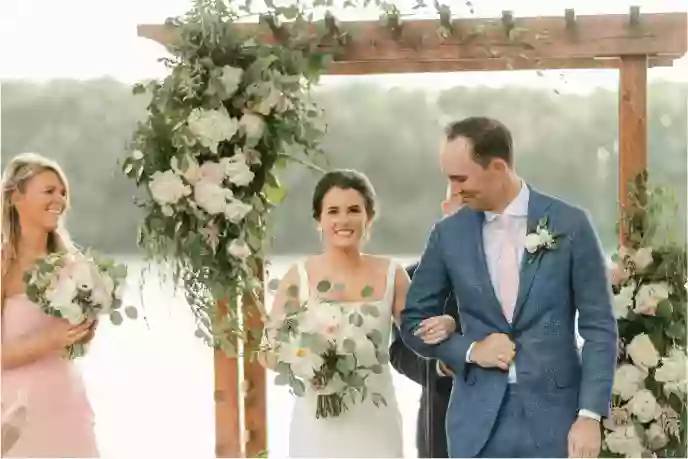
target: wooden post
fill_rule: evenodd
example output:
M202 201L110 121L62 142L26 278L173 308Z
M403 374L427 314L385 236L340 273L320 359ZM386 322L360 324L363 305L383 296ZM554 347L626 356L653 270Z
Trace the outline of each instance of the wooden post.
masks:
M621 58L620 75L619 102L619 207L620 212L629 207L629 185L638 175L647 169L647 72L648 56L624 56ZM627 238L627 228L620 227L620 239L622 246Z
M239 359L226 356L222 350L216 349L214 353L214 379L215 389L214 393L215 407L215 425L216 439L215 454L217 458L230 457L242 457L240 421L240 403L238 386L239 376ZM226 311L227 303L223 301L219 305L220 313Z
M267 449L267 411L266 370L256 361L246 354L243 359L244 379L241 389L244 399L244 420L246 440L245 452L247 458L255 457ZM262 336L262 328L263 324L261 316L260 309L251 298L244 298L244 321L247 329L260 330ZM255 334L250 341L254 350L257 344L253 339L261 335ZM259 301L264 302L262 293ZM260 268L262 273L262 265Z

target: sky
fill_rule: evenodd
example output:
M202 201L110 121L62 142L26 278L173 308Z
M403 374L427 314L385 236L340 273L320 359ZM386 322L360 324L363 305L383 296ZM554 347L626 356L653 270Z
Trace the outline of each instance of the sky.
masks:
M46 80L56 78L87 79L108 77L131 83L144 79L165 77L166 69L156 60L167 55L165 48L152 41L137 37L136 26L140 23L161 23L168 17L183 14L191 4L189 0L17 0L1 0L0 6L0 79L15 79ZM537 77L534 72L473 72L434 74L386 75L355 77L328 76L323 79L323 84L335 84L343 81L370 80L389 85L436 87L483 84L493 86L512 84L547 86L563 91L585 91L598 86L615 88L618 84L618 72L614 70L547 71L544 77ZM688 0L547 0L473 0L476 17L498 17L502 10L512 10L516 16L562 15L565 8L574 7L577 14L627 13L631 4L641 6L641 12L688 12ZM688 57L675 62L674 68L649 69L649 80L663 79L688 82ZM453 12L462 15L468 14L463 0L450 2ZM369 13L353 19L373 19Z

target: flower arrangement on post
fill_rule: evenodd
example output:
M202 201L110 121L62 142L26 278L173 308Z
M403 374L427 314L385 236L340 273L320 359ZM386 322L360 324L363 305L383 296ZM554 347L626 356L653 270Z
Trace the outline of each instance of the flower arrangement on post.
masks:
M647 191L648 200L638 196L634 201L633 214L627 216L626 224L635 230L629 234L627 247L623 247L615 258L614 290L615 294L613 306L619 329L619 361L614 381L612 416L603 422L604 430L603 457L684 457L686 449L686 397L688 382L686 371L686 299L686 250L683 244L661 241L660 226L667 218L661 210L666 204L663 198L668 195L662 188Z
M288 289L291 298L287 301L281 314L271 317L266 327L263 351L272 357L277 374L274 382L278 385L289 385L292 393L298 396L307 396L307 389L317 397L315 418L337 417L349 408L347 403L364 402L369 396L374 405L386 404L384 397L367 384L369 376L383 373L383 366L389 363L388 351L382 347L383 337L369 319L379 317L380 311L373 304L364 304L356 308L344 307L336 302L313 298L302 304L297 300L298 288L294 286ZM334 288L328 281L321 281L318 285L318 292L325 293ZM367 287L363 293L373 290ZM342 291L343 286L335 286Z
M186 298L197 320L197 336L231 355L236 352L236 338L258 343L261 330L243 330L238 312L239 298L252 297L258 305L262 287L262 264L267 212L285 196L273 171L292 160L315 167L312 161L320 157L319 141L324 131L319 111L309 98L310 87L328 63L328 54L304 45L305 38L290 35L277 44L260 43L254 36L245 36L239 24L240 10L229 1L197 0L185 17L171 21L179 35L172 49L175 57L165 61L171 73L164 81L136 87L135 92L148 92L151 97L147 117L136 129L131 154L123 163L124 173L143 189L145 196L137 202L144 212L138 242L152 260L171 266L176 281L182 281ZM265 15L260 22L269 27L276 27L275 15ZM227 311L219 310L218 301L227 302Z

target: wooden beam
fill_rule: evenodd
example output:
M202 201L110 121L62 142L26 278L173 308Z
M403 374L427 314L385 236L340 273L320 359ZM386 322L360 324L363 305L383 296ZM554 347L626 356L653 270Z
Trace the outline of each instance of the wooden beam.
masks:
M502 59L449 60L435 61L430 60L398 61L345 61L333 62L330 66L328 74L333 75L397 74L402 73L433 73L456 72L491 71L536 70L579 69L618 69L621 65L621 60L617 58L603 59L541 59L537 62L525 59L506 60ZM649 67L669 67L673 65L673 60L665 58L649 58Z
M620 70L619 108L619 211L629 210L629 186L639 174L647 170L647 56L624 56ZM628 229L622 226L620 230L620 241L623 246L628 237Z
M240 403L238 387L239 375L239 359L226 356L222 350L214 350L214 380L215 390L214 394L215 406L215 430L216 440L215 453L217 458L230 457L234 458L243 456L240 437L241 428L240 415ZM223 300L219 305L220 313L226 311L227 303Z
M349 32L352 40L338 61L412 61L419 60L440 61L466 59L472 60L490 58L520 58L587 59L633 55L646 55L677 59L688 53L688 22L686 13L641 14L638 26L631 26L627 15L576 16L576 35L567 30L565 17L506 18L515 26L510 33L505 33L504 19L461 19L453 21L454 35L444 41L437 33L439 22L434 20L408 20L403 23L401 38L394 40L388 31L377 22L340 22L340 30ZM138 27L139 36L149 38L166 45L173 43L176 35L174 26L143 24ZM265 42L274 42L270 30L252 23L236 23L238 33L257 37Z

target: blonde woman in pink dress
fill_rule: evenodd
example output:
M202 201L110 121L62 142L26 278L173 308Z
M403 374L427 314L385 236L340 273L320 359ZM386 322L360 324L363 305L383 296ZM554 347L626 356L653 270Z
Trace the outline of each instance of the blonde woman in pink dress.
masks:
M15 157L6 168L2 180L2 305L1 309L2 331L2 400L5 405L21 399L26 413L17 442L6 452L5 457L98 457L98 451L94 431L94 418L81 377L71 361L63 357L63 352L68 345L91 338L95 327L92 321L73 326L65 320L46 315L26 297L23 273L32 267L39 258L52 251L73 249L66 232L61 223L69 202L68 184L64 174L56 163L40 155L24 153Z

